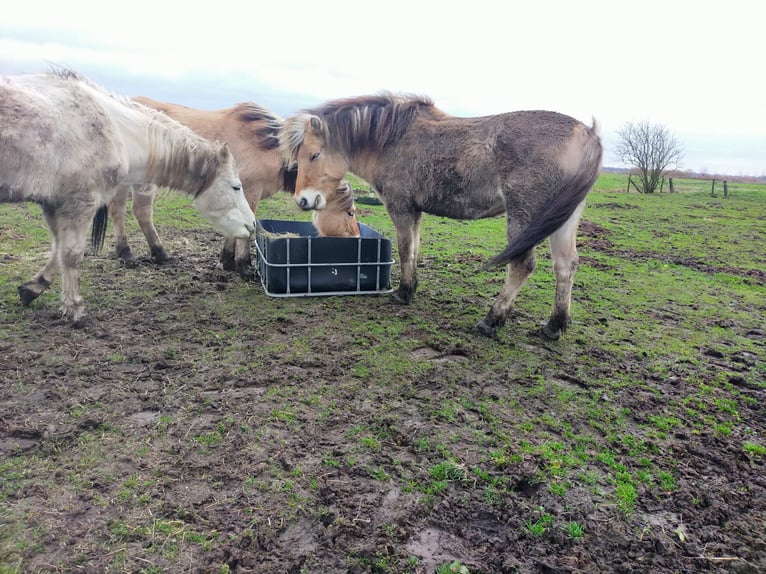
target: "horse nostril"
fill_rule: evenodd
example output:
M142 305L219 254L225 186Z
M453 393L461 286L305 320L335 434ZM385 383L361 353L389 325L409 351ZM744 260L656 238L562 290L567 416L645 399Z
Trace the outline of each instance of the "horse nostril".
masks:
M306 210L308 209L308 202L306 198L302 196L299 200L298 204L301 209Z
M313 209L317 209L319 207L321 195L317 195L314 200Z

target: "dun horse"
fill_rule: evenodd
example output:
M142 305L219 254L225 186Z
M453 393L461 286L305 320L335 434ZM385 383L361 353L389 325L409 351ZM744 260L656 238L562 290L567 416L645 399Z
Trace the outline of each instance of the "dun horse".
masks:
M80 290L80 272L89 225L94 222L94 247L101 247L106 224L106 206L114 196L118 185L148 182L181 191L193 197L197 209L226 237L247 240L255 228L255 217L245 198L232 154L226 145L209 142L167 116L131 100L114 95L75 73L67 70L55 70L50 73L0 77L0 202L32 201L40 204L52 237L51 254L45 266L29 281L19 287L19 295L24 305L28 305L46 290L60 271L62 276L62 310L65 317L75 323L84 318L85 309Z
M571 288L577 264L576 233L586 197L600 171L602 148L595 124L591 128L568 116L548 111L521 111L476 118L453 117L437 109L429 98L383 94L336 100L287 118L279 139L285 161L298 163L295 200L301 208L321 210L342 177L349 171L368 181L380 196L396 229L401 268L400 284L393 298L398 302L409 305L417 288L416 265L419 247L421 214L426 213L458 219L474 219L507 214L507 247L483 267L509 264L504 287L477 329L490 337L506 320L516 296L535 267L535 246L549 237L556 280L555 301L550 319L540 332L549 339L557 339L570 323Z
M133 100L162 112L190 128L199 135L211 141L225 141L235 159L248 203L255 213L260 200L273 196L279 190L294 191L296 171L283 162L279 149L278 135L283 119L255 103L241 103L229 108L215 111L199 110L175 104L161 102L140 95ZM321 217L314 218L314 224L322 236L359 236L359 230L353 197L347 185L342 185L338 194L333 193L328 196L328 208ZM154 225L152 216L157 187L150 185L134 186L132 210L147 241L153 258L159 264L169 258ZM129 186L121 186L110 206L110 213L113 223L117 256L124 261L132 261L134 256L128 242L125 221L127 199L131 191ZM245 273L251 268L250 241L246 238L225 240L220 259L224 268Z

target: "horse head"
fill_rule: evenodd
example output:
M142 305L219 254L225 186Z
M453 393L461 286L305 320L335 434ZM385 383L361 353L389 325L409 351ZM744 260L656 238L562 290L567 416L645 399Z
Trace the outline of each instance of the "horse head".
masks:
M254 215L245 196L233 156L225 144L218 144L217 155L217 167L215 175L210 185L195 196L194 204L204 218L210 222L218 231L228 238L247 238L254 232L256 224Z
M360 230L356 215L357 210L354 200L353 192L347 180L342 180L338 186L330 196L326 198L327 203L325 209L313 210L312 221L321 236L336 237L360 237Z
M328 133L321 118L310 114L299 114L287 120L281 133L280 146L285 160L291 164L296 164L298 169L294 197L297 204L302 210L322 210L327 207L329 198L342 186L341 182L350 166L348 160L343 154L329 150L327 145Z

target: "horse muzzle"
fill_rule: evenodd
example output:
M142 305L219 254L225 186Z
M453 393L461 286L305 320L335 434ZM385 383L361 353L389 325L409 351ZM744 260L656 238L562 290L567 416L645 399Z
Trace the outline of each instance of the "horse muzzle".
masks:
M296 199L297 204L303 211L314 210L320 210L326 208L326 202L324 196L319 192L315 190L303 190Z

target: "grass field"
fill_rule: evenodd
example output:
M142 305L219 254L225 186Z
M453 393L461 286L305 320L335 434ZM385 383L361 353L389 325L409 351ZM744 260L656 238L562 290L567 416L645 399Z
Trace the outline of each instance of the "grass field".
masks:
M544 342L533 334L551 312L554 284L547 244L538 247L538 266L497 340L473 332L503 284L502 272L478 272L479 265L504 247L503 218L469 222L423 217L419 291L411 307L395 306L385 297L268 298L257 284L214 269L221 242L184 199L162 198L156 206L156 226L176 260L160 268L146 260L128 270L107 253L87 256L82 289L93 323L77 331L58 320L58 284L28 309L20 306L15 287L43 265L49 238L36 206L0 204L0 572L269 572L480 573L558 571L599 572L756 572L765 568L766 466L766 185L740 185L726 198L703 191L645 195L625 193L626 175L602 174L588 200L578 238L580 261L573 292L573 325L559 342ZM258 217L309 220L285 193L262 202ZM395 240L392 224L381 205L360 204L360 220ZM146 252L133 220L129 230L135 253Z

